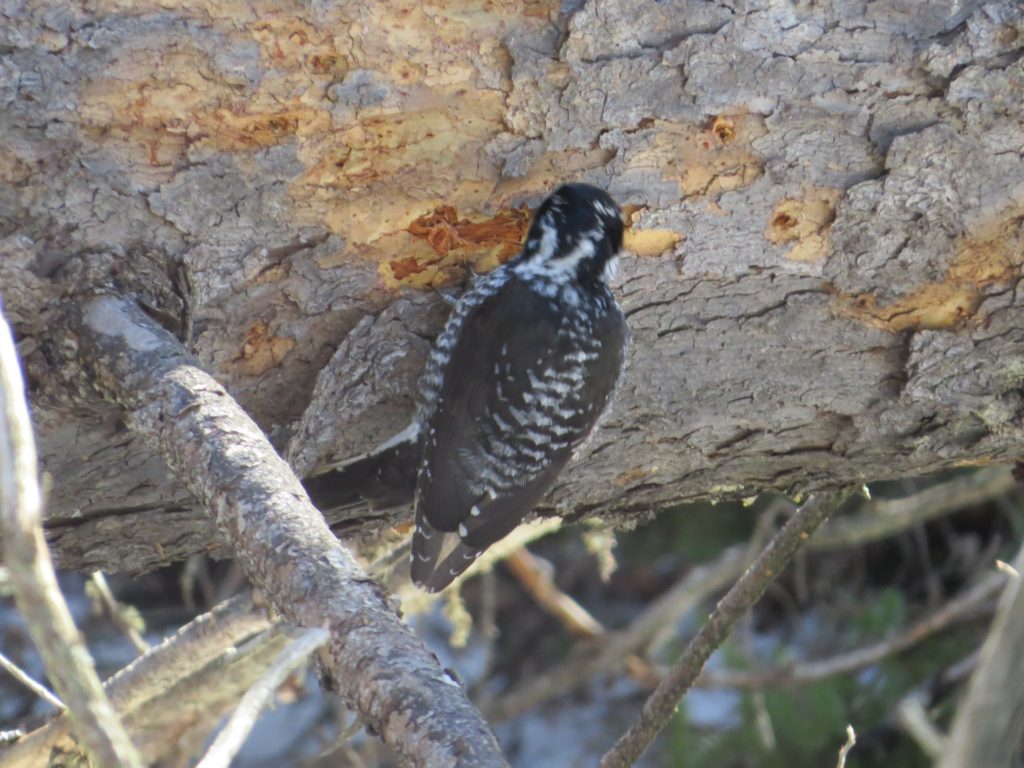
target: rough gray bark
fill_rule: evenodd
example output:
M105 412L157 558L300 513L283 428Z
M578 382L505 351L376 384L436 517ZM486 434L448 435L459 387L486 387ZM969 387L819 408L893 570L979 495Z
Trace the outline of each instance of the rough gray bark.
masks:
M325 627L331 638L319 655L324 685L340 694L348 706L410 766L507 767L492 733L468 700L462 688L396 614L387 594L366 575L312 506L299 481L248 416L214 379L196 367L177 339L154 322L133 303L115 295L100 295L67 304L64 326L75 341L75 356L83 360L85 376L106 398L123 408L127 424L158 452L201 503L250 581L281 616L302 628ZM74 370L77 362L69 357L64 368Z
M29 363L44 461L53 481L47 522L57 557L67 567L139 571L218 545L187 491L72 371L55 369L56 350L74 343L52 319L55 302L82 289L111 283L141 298L268 431L301 468L363 450L399 429L411 411L414 380L445 307L426 287L460 283L467 265L484 270L509 254L525 220L518 208L566 177L602 184L629 210L632 230L618 288L634 337L628 375L613 413L546 504L566 514L628 521L677 501L779 488L834 486L1017 458L1022 437L1024 361L1019 283L1024 249L1024 13L1014 0L790 4L690 0L432 4L402 0L388 5L330 2L123 11L109 6L0 6L0 220L0 288ZM359 510L339 526L354 531L373 521Z

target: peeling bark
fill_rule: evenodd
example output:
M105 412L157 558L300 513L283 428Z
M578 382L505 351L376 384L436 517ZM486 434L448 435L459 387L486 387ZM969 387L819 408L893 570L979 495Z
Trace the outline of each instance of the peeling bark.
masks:
M1018 285L1024 260L1024 11L1012 0L794 4L689 0L496 3L460 0L427 5L404 0L384 6L339 2L114 6L0 7L0 232L0 288L28 364L44 463L53 480L47 521L56 556L64 567L141 571L219 545L212 529L154 451L122 427L116 410L99 403L75 368L59 369L75 339L55 333L54 309L61 297L107 285L136 296L229 390L300 469L362 451L401 428L411 412L416 375L446 308L428 288L454 286L507 257L528 206L567 177L604 185L629 212L631 251L617 285L634 336L628 373L613 413L546 502L546 510L625 523L679 501L890 478L1017 458L1023 436L1024 331ZM355 510L336 529L351 532L405 517Z

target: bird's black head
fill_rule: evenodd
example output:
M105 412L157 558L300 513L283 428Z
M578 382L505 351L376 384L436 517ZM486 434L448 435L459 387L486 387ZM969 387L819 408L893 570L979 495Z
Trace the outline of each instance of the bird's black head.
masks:
M582 282L606 278L614 272L615 262L623 242L623 224L619 207L605 191L587 184L575 183L561 186L543 202L537 211L529 230L525 247L518 260L521 269L532 274L543 274L552 278L574 276Z

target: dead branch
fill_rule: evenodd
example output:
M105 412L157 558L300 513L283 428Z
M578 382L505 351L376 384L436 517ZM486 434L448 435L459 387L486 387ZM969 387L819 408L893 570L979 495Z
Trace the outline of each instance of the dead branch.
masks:
M959 510L982 504L1013 489L1016 485L1009 466L997 466L984 468L929 487L916 493L892 500L874 500L855 515L831 519L818 533L809 546L816 551L826 551L876 541Z
M726 587L740 575L746 562L743 547L732 547L721 555L714 563L697 567L644 611L627 629L607 634L597 652L571 659L558 667L483 705L483 709L492 721L511 718L578 687L594 676L614 668L648 641L674 616L685 614L709 595Z
M626 628L608 633L599 640L600 646L573 657L554 669L485 704L484 710L492 721L514 717L547 701L575 689L597 675L619 666L623 661L644 648L659 645L669 629L676 626L680 618L717 591L725 588L742 574L744 568L757 553L748 546L736 546L725 551L712 563L696 567L649 606ZM924 491L898 500L877 500L865 505L857 514L829 520L807 544L807 551L826 551L837 548L841 543L862 544L888 537L910 526L934 518L926 509L934 504L946 515L964 507L959 504L975 503L992 498L1005 490L1011 472L1005 467L996 467L937 485L935 494Z
M699 676L708 659L727 637L736 621L748 611L785 567L795 552L817 529L842 501L843 497L836 494L820 494L809 499L774 537L765 549L717 605L712 613L669 672L646 702L638 720L603 757L600 763L601 768L629 768L672 717L681 698Z
M298 633L281 655L259 680L246 693L226 724L196 768L227 768L251 732L261 712L288 676L314 652L330 640L330 634L322 628L312 628Z
M60 590L42 531L41 510L42 504L37 472L35 446L18 356L10 329L0 313L0 509L3 525L3 553L19 609L24 617L31 637L44 661L49 679L67 707L78 735L95 764L112 768L141 766L140 759L100 684L92 659L81 639Z
M505 562L520 583L540 606L558 620L573 635L584 638L593 638L605 634L605 629L590 613L572 598L557 587L552 577L550 565L543 562L523 547L509 556Z
M822 660L803 662L783 669L744 671L728 671L702 675L695 684L703 688L750 688L755 689L771 686L805 685L833 676L857 671L911 648L925 639L958 623L978 618L991 610L989 601L1005 583L1005 577L999 574L991 574L965 593L951 600L940 608L917 621L898 634L874 644Z
M896 719L900 726L914 741L928 758L936 761L940 759L947 746L948 739L936 726L925 709L920 695L908 695L901 700L896 709Z
M245 594L228 600L195 619L107 680L103 686L112 704L121 716L131 719L141 707L165 693L177 683L194 675L240 642L271 627L263 610L254 608L250 594ZM0 755L0 767L5 768L34 768L55 750L66 753L77 749L77 744L71 733L67 716L62 715L44 726L25 736Z
M837 764L837 768L845 768L846 764L846 760L849 753L856 744L856 734L851 724L846 727L847 741L840 747Z
M260 678L283 651L289 640L280 625L275 626L229 650L189 677L177 681L142 704L130 715L125 717L125 724L132 733L138 733L138 745L147 761L181 765L191 764L209 741L223 716L236 706L243 695Z
M129 640L135 649L141 654L146 653L151 647L132 623L127 614L125 609L115 597L102 571L95 571L90 576L90 580L96 592L103 607L118 628Z
M0 667L37 696L45 701L59 711L66 710L65 704L43 685L34 679L4 654L0 653Z
M1008 768L1019 753L1024 727L1024 655L1019 651L1024 644L1024 592L1020 577L1010 576L1000 602L996 617L983 646L965 698L958 708L949 737L936 768L973 768L980 765L989 768ZM1024 547L1015 558L1013 565L1018 574L1024 568Z
M160 644L112 676L106 683L112 701L120 711L130 712L174 683L191 675L243 640L266 630L272 626L264 610L254 605L251 594L243 594L226 601L194 619Z
M160 451L168 465L202 503L250 579L283 617L302 627L327 626L332 640L322 655L327 683L411 765L505 766L494 736L461 690L390 607L388 600L331 532L302 489L301 484L254 423L215 380L199 368L177 340L131 302L113 295L101 295L66 306L67 329L77 340L80 360L102 394L124 408L129 426Z

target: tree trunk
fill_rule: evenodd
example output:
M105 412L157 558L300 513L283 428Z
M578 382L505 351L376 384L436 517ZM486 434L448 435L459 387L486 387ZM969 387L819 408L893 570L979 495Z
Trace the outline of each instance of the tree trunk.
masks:
M218 545L213 528L155 451L123 428L118 411L98 400L73 358L78 341L58 310L84 290L115 286L176 334L302 469L363 451L401 429L412 410L416 378L447 307L432 289L456 286L514 254L533 205L560 180L579 179L605 186L629 213L628 249L616 288L633 332L629 368L612 413L544 505L572 517L597 514L619 523L682 500L839 485L1017 458L1024 435L1024 300L1018 294L1024 251L1024 12L1014 0L806 4L605 0L511 3L465 0L430 4L401 0L387 5L343 2L185 5L0 5L0 289L28 367L44 465L52 478L47 525L62 566L139 572ZM401 519L408 513L355 511L335 524L347 531Z

